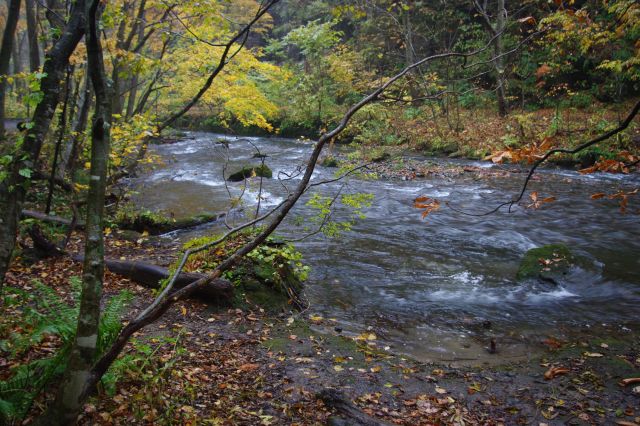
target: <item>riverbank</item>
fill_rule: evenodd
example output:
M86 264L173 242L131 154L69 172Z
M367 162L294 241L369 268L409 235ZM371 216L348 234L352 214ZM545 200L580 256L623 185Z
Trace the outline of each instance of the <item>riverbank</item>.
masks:
M459 108L449 113L438 112L437 108L429 111L388 104L376 114L356 115L348 127L334 143L353 146L352 158L358 157L362 161L371 161L386 155L397 156L398 151L413 155L480 160L487 159L495 154L520 151L536 156L552 147L572 148L613 128L623 120L634 105L634 101L630 100L619 104L601 103L597 102L579 107L565 105L552 108L523 109L515 108L505 117L500 116L493 108ZM624 160L619 153L626 153L638 157L640 153L640 123L635 119L628 129L611 139L574 155L558 155L549 159L549 163L575 168L589 167L602 158L606 160ZM275 130L269 133L257 128L210 126L206 117L194 116L184 120L179 124L186 129L198 131L223 132L241 136L318 138L319 134L307 129L298 129L294 126L281 133L277 122L273 123ZM502 160L508 162L510 158L506 157Z
M80 424L199 424L209 422L224 424L324 424L329 417L345 415L338 403L325 404L318 396L328 389L338 389L342 399L366 415L391 424L408 425L447 424L632 424L640 422L638 383L622 386L623 379L640 377L640 341L634 332L619 333L604 325L601 330L585 330L581 338L574 341L557 341L550 329L545 353L538 359L489 367L480 365L463 367L449 364L417 362L391 349L372 332L346 336L331 318L321 318L312 308L301 314L269 315L256 306L240 309L220 308L190 300L178 303L162 318L136 335L123 354L127 368L118 371L118 381L110 394L105 388L85 408ZM35 278L68 300L70 293L69 277L81 275L81 266L67 257L46 259L29 265L17 260L8 276L7 285L30 292ZM176 247L144 241L133 242L119 239L116 232L107 237L107 257L152 260L167 265L175 259ZM124 318L133 318L153 297L150 291L116 275L107 272L105 283L105 298L126 290L135 296ZM22 362L49 355L56 349L56 336L51 336L18 359L4 359L1 376L5 378ZM4 307L3 321L21 314L21 307ZM73 235L71 250L81 249L81 235ZM43 406L44 400L39 398L30 413L37 416ZM498 341L497 352L503 350Z

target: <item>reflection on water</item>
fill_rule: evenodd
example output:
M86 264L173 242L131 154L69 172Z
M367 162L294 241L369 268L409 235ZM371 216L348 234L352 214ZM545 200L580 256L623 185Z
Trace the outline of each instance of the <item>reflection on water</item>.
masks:
M491 338L497 339L503 358L527 356L542 337L603 324L633 328L638 322L640 295L640 234L638 215L621 215L615 203L590 201L589 194L616 191L621 182L618 175L579 175L575 172L544 170L530 188L557 197L558 201L540 210L515 209L512 213L501 212L487 217L472 217L444 208L423 222L411 202L419 195L434 197L470 211L483 211L517 192L524 176L515 172L511 177L479 178L470 172L454 179L439 177L410 181L390 181L350 180L343 191L374 193L376 198L365 219L338 240L316 235L298 244L312 268L307 288L313 312L335 320L348 332L357 333L369 328L388 344L422 359L469 360L496 360L484 350ZM166 163L137 180L137 204L179 217L230 209L233 198L241 198L248 211L254 211L260 193L262 209L278 204L297 183L311 146L307 143L282 139L242 138L195 132L192 139L153 148ZM535 282L518 283L513 280L521 257L529 248L552 243L565 243L587 261L583 268L576 268L560 286ZM223 171L228 175L246 165L260 163L256 147L274 172L274 179L264 180L262 190L257 182L224 184ZM314 213L301 202L280 232L293 234L299 217L304 221ZM185 239L198 234L216 232L218 224L170 236ZM318 167L313 180L322 180L332 177L336 170ZM342 182L321 187L324 194L334 194ZM491 168L489 163L457 162Z

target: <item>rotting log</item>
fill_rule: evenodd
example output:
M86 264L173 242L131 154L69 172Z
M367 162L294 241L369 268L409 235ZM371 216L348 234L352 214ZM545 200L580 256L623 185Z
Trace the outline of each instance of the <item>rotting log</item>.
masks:
M169 278L171 272L166 268L146 262L121 260L105 259L105 264L108 270L115 274L123 276L139 284L152 289L160 289L162 280ZM225 305L229 304L233 296L233 284L226 280L222 279L218 279L194 293L194 297L210 303ZM173 291L177 291L197 280L205 277L205 274L181 272L178 276L174 286ZM71 257L76 261L81 262L84 258L78 254Z
M138 232L147 232L151 235L158 235L183 229L186 229L222 220L226 216L226 212L216 214L201 214L189 218L172 221L170 219L160 222L155 222L151 219L147 219L141 216L127 222L121 221L118 225L119 228L125 230L132 230ZM40 220L44 222L53 223L66 226L70 226L72 221L66 218L54 215L48 215L42 212L25 209L22 212L22 218L32 218ZM75 225L75 229L84 229L84 222L79 220Z
M48 215L44 213L32 210L23 209L22 212L22 218L32 218L40 220L44 222L53 223L66 226L71 226L73 220L54 215ZM76 229L84 229L84 222L78 220L74 225Z
M354 405L349 399L336 389L327 388L317 393L317 398L321 400L328 408L336 410L339 416L333 416L328 419L328 425L335 426L390 426L390 424L381 420L372 417L365 413Z
M146 232L151 235L159 235L179 230L191 228L209 223L216 222L224 219L227 213L206 214L201 214L182 219L162 218L157 218L142 214L118 222L118 228L125 230L130 230L138 232Z

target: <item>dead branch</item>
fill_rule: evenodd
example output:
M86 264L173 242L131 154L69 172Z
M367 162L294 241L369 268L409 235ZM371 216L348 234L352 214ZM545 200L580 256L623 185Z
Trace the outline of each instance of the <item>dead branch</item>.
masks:
M559 148L555 148L548 151L533 164L528 173L521 190L517 197L511 200L502 203L490 211L478 214L470 213L452 206L447 201L446 205L454 211L465 215L479 217L491 215L499 210L503 207L508 206L508 211L511 212L511 208L516 204L521 201L525 194L528 186L537 168L554 155L559 153L570 154L575 154L606 140L623 131L628 127L640 111L640 101L638 101L633 108L625 120L620 123L619 126L611 130L572 149Z

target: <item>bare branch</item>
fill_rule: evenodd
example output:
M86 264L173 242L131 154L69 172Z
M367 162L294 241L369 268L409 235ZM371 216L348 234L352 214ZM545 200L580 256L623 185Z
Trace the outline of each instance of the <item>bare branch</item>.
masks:
M559 153L570 154L575 154L606 140L623 131L628 127L640 111L640 101L638 101L625 120L619 124L619 126L599 136L584 143L573 149L555 148L548 151L534 163L528 173L521 190L515 199L501 203L490 211L477 214L467 212L452 206L447 201L446 205L454 211L465 215L479 217L490 215L498 211L503 207L507 206L510 213L512 206L521 201L525 194L528 186L537 168L552 156Z

